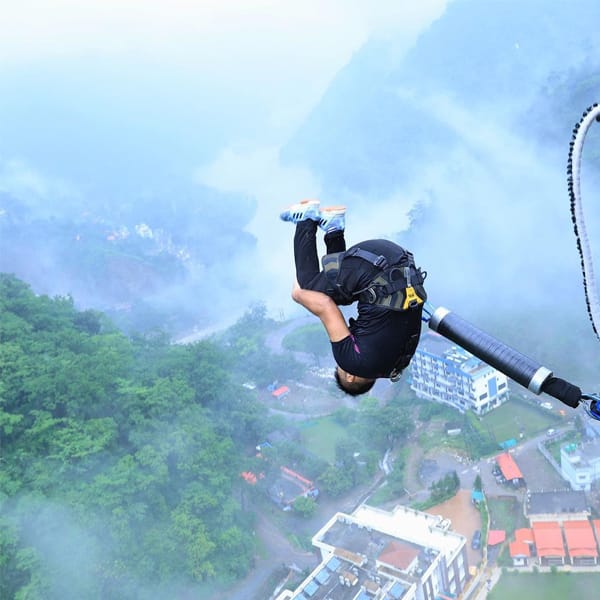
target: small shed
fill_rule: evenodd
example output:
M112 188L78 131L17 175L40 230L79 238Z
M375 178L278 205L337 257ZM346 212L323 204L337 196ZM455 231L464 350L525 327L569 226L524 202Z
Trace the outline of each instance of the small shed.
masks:
M272 391L272 396L278 399L282 399L289 394L290 390L287 386L281 386L276 389Z

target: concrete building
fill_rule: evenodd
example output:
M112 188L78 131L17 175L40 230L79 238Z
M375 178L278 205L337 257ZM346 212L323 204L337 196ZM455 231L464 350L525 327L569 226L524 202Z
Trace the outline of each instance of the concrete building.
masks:
M562 523L568 521L586 520L590 518L591 514L591 509L588 503L585 493L582 491L558 490L556 491L534 492L528 491L525 504L525 515L529 520L532 527L535 522L541 522L545 521Z
M532 556L535 554L535 541L533 531L529 528L521 528L516 530L514 534L515 540L509 544L509 552L513 562L513 566L528 566Z
M276 600L445 600L457 597L463 592L469 577L469 572L465 537L450 530L451 523L447 520L399 505L391 512L362 505L351 515L338 513L312 538L313 545L320 550L321 562L295 590L284 590Z
M599 552L597 542L599 521L595 520L583 519L584 520L548 521L534 521L530 529L520 529L515 532L515 541L510 544L509 549L514 566L526 566L535 563L541 566L557 566L570 565L574 567L596 567L598 563Z
M565 480L569 482L572 489L577 490L590 491L592 483L600 478L600 441L596 440L592 442L581 444L576 444L572 443L561 445L561 456L560 458L561 474Z
M416 353L411 362L410 369L411 387L418 397L445 403L463 412L470 409L479 415L485 414L503 403L509 398L508 384L506 376L459 347L453 346L444 338L433 332L427 332L422 337Z

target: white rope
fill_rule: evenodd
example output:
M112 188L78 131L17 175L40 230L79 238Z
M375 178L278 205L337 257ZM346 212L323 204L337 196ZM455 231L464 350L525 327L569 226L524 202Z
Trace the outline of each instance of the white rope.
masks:
M600 339L600 304L594 272L592 257L583 212L580 189L580 178L583 144L587 132L594 120L600 121L600 107L597 103L585 110L583 116L573 130L573 136L570 145L568 165L567 170L571 212L575 235L577 240L577 245L581 260L581 266L586 303L589 316L596 336Z

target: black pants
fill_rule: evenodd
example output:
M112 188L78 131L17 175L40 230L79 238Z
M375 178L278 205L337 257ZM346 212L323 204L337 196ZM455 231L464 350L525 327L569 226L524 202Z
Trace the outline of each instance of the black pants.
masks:
M305 220L297 223L294 239L294 254L297 280L302 289L326 292L330 285L321 270L317 249L317 242L316 237L319 223L311 220ZM346 244L343 231L335 231L324 235L327 254L346 251Z

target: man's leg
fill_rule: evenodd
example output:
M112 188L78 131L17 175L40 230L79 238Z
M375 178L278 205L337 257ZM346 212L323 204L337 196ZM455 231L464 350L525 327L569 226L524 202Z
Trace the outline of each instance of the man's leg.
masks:
M327 253L340 252L345 250L344 229L344 221L345 207L332 207L324 209L322 213L318 211L318 201L303 201L291 207L280 215L282 220L296 222L296 229L294 239L294 254L297 280L300 287L304 289L324 292L331 296L335 289L321 270L317 250L316 232L319 227L326 232L325 239Z
M340 252L344 252L346 249L346 244L344 234L344 230L338 230L325 234L324 238L326 249L327 254L331 254Z
M296 271L296 278L301 288L322 291L324 290L319 289L311 286L317 284L319 280L324 278L318 277L320 274L320 265L317 252L317 242L316 237L318 226L318 222L311 220L305 220L297 222L294 238L294 255Z

